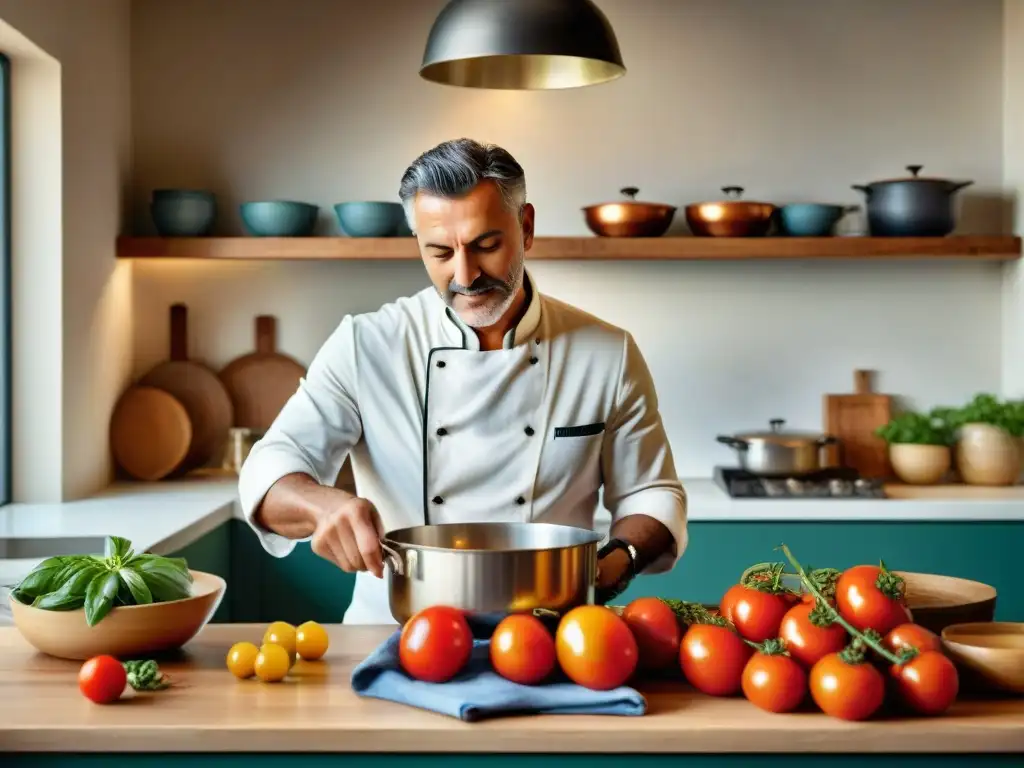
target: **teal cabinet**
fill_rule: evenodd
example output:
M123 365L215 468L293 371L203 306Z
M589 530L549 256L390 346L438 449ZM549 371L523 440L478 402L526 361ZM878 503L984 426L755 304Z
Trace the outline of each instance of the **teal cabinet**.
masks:
M996 619L1024 621L1024 588L1019 586L1012 567L1024 546L1024 522L833 522L695 522L690 523L690 542L685 556L670 573L640 577L617 602L649 595L715 603L746 567L757 562L782 559L776 547L785 542L805 566L844 568L854 564L878 562L879 557L894 569L962 576L993 585L998 591ZM355 578L313 554L308 543L300 543L289 557L275 558L266 553L246 524L234 519L179 552L193 568L215 572L228 580L227 594L213 621L264 622L279 620L295 623L312 620L328 623L340 622L350 602Z

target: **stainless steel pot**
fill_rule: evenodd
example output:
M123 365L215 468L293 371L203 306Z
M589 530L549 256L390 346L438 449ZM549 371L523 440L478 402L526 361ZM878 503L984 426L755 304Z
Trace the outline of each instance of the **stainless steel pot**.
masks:
M418 611L434 605L446 605L480 614L499 615L545 609L561 613L579 605L594 603L597 572L597 552L602 536L594 531L569 526L541 523L466 523L419 526L395 530L385 534L381 543L390 576L389 595L390 610L396 621L403 624Z
M972 181L955 181L939 178L918 177L922 165L909 165L906 169L911 173L911 177L874 182L866 185L851 185L866 196L866 210L870 234L874 236L897 236L940 237L950 234L955 228L955 193L973 183Z
M785 420L773 418L770 422L770 431L754 432L732 436L718 436L717 441L734 449L744 470L763 476L793 476L807 474L823 468L822 448L836 442L836 437L814 433L783 431Z

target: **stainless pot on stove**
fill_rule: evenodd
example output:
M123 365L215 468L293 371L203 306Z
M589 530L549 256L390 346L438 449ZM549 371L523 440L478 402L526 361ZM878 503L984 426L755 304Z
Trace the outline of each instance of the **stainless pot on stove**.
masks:
M390 610L396 621L403 624L418 611L434 605L446 605L480 614L497 616L543 609L562 613L576 606L594 602L597 573L597 552L602 536L594 531L570 526L541 523L461 523L418 526L390 531L381 540L386 565L390 572L389 597Z
M729 436L718 435L717 441L734 449L737 454L741 468L754 474L768 477L787 476L797 476L811 473L824 468L822 451L826 446L837 442L835 437L818 433L800 432L783 430L785 421L781 419L772 419L769 431L759 431Z

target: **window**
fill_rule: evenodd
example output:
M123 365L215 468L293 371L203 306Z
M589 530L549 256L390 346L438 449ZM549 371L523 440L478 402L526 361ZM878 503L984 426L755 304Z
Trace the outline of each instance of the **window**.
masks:
M10 80L10 60L0 53L0 505L11 503L12 497L12 355L11 327L12 281L11 235Z

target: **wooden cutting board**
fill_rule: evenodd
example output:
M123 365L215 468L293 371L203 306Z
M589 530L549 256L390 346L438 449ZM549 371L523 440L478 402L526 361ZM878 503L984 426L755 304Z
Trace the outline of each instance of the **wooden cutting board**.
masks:
M828 447L829 466L842 466L856 469L864 478L888 478L891 474L887 444L881 438L874 435L875 429L887 423L891 417L891 395L874 393L871 372L866 370L855 370L854 375L854 394L825 394L823 408L826 433L839 439L839 445Z
M192 438L187 456L178 469L182 473L205 465L223 450L233 418L232 404L224 385L213 370L202 363L188 359L188 340L187 309L184 304L175 304L170 309L170 360L156 366L141 378L138 383L163 390L181 402L187 412L192 428Z
M192 440L192 428L186 408L173 396L161 389L142 386L131 386L121 395L113 411L110 424L110 444L115 464L132 477L144 481L158 481L172 474L187 456Z
M276 319L272 316L262 315L255 318L255 351L237 358L226 365L218 374L232 402L234 413L234 426L249 428L261 433L268 429L287 401L296 391L302 378L306 375L306 368L293 358L277 351L277 334Z
M883 486L887 498L898 499L921 499L944 500L966 499L985 500L1007 500L1024 499L1024 485L1004 486L980 486L965 484L913 485L898 483L888 483Z

